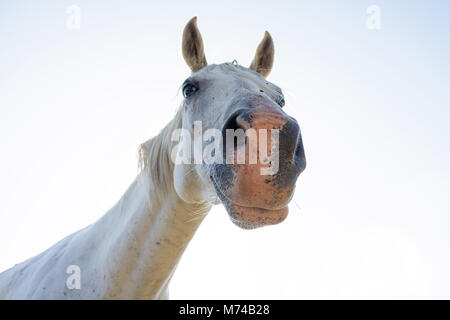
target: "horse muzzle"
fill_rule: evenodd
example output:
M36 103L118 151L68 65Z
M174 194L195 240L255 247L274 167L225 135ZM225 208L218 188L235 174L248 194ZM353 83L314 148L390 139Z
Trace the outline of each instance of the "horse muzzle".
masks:
M243 108L236 111L230 116L223 127L224 153L224 164L215 164L212 168L212 179L217 193L225 207L232 221L239 226L246 229L253 229L258 227L280 223L287 217L288 211L287 206L293 195L297 178L306 166L304 151L299 125L296 120L289 116L281 109L270 104L262 104L248 108ZM233 139L231 144L229 130L245 132L245 139L237 142Z

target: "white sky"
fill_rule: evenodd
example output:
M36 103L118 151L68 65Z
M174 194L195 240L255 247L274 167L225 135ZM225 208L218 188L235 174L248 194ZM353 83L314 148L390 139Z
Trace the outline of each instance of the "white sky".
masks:
M450 198L449 110L449 3L414 1L307 1L274 2L270 1L183 2L179 3L108 1L108 5L86 1L2 1L0 8L0 271L44 250L65 236L95 221L118 200L137 173L137 146L154 135L172 118L181 99L178 88L189 74L181 55L181 36L184 24L196 14L210 64L235 60L244 65L248 64L266 28L275 40L276 62L269 80L282 87L286 94L287 111L298 119L302 130L308 166L300 177L288 219L280 225L252 231L241 230L232 224L221 206L214 207L185 253L172 282L170 296L176 298L450 298ZM66 7L73 4L81 7L81 30L71 30L66 27ZM382 9L381 30L368 30L366 8L374 3Z

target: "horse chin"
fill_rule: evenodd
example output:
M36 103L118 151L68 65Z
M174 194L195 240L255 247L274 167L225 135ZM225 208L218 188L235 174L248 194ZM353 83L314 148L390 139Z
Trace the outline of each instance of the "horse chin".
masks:
M233 223L241 228L246 229L254 229L265 226L278 224L283 221L287 217L288 213L288 207L273 210L260 208L256 207L248 207L242 206L232 203L224 204L230 218Z
M272 209L253 206L246 206L238 204L225 196L218 187L213 178L211 177L218 197L224 206L232 222L236 225L243 229L256 229L265 226L278 224L286 218L288 214L288 209L287 205L281 208Z

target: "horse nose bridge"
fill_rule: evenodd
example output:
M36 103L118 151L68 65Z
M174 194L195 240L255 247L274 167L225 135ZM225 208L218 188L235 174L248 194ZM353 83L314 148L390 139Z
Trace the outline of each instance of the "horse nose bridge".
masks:
M254 90L244 89L242 93L237 95L231 102L229 109L230 114L225 122L226 123L232 118L240 128L245 129L253 128L256 129L272 129L281 128L290 118L270 97Z
M280 135L280 139L286 140L290 140L290 142L295 143L300 130L299 126L296 120L285 113L281 108L268 105L261 106L241 108L232 113L227 119L223 127L223 130L230 129L243 129L244 131L249 129L260 130L278 130Z
M236 125L238 127L246 130L251 128L256 130L261 129L266 129L268 130L277 129L281 131L283 128L291 119L288 115L278 108L270 106L257 106L259 107L254 107L242 109L234 113Z
M299 160L296 158L302 158L303 152L304 154L299 124L296 120L285 113L282 109L278 108L264 106L262 107L257 107L250 110L248 116L244 113L240 116L237 117L237 122L240 126L245 128L249 127L259 130L263 129L272 130L278 130L279 148L280 155L283 157L283 161L294 161Z
M223 130L223 135L226 139L226 131L230 129L235 130L241 129L245 131L250 130L248 129L256 130L258 135L264 130L270 135L273 130L278 130L278 144L280 153L283 157L283 161L291 161L302 156L303 152L303 145L301 141L300 127L296 120L288 115L281 109L278 107L264 105L255 107L239 109L232 114L225 123ZM268 143L272 143L270 140Z

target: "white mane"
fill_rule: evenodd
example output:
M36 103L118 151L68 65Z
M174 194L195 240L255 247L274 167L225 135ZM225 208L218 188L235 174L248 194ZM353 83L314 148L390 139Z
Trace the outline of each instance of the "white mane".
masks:
M182 124L182 118L183 112L182 108L179 108L174 118L162 129L158 135L148 140L140 145L138 153L139 155L139 167L144 174L149 188L151 186L153 191L157 191L162 194L168 193L167 192L173 184L172 178L174 165L171 160L170 153L173 146L171 139L172 132L176 129L181 128Z

